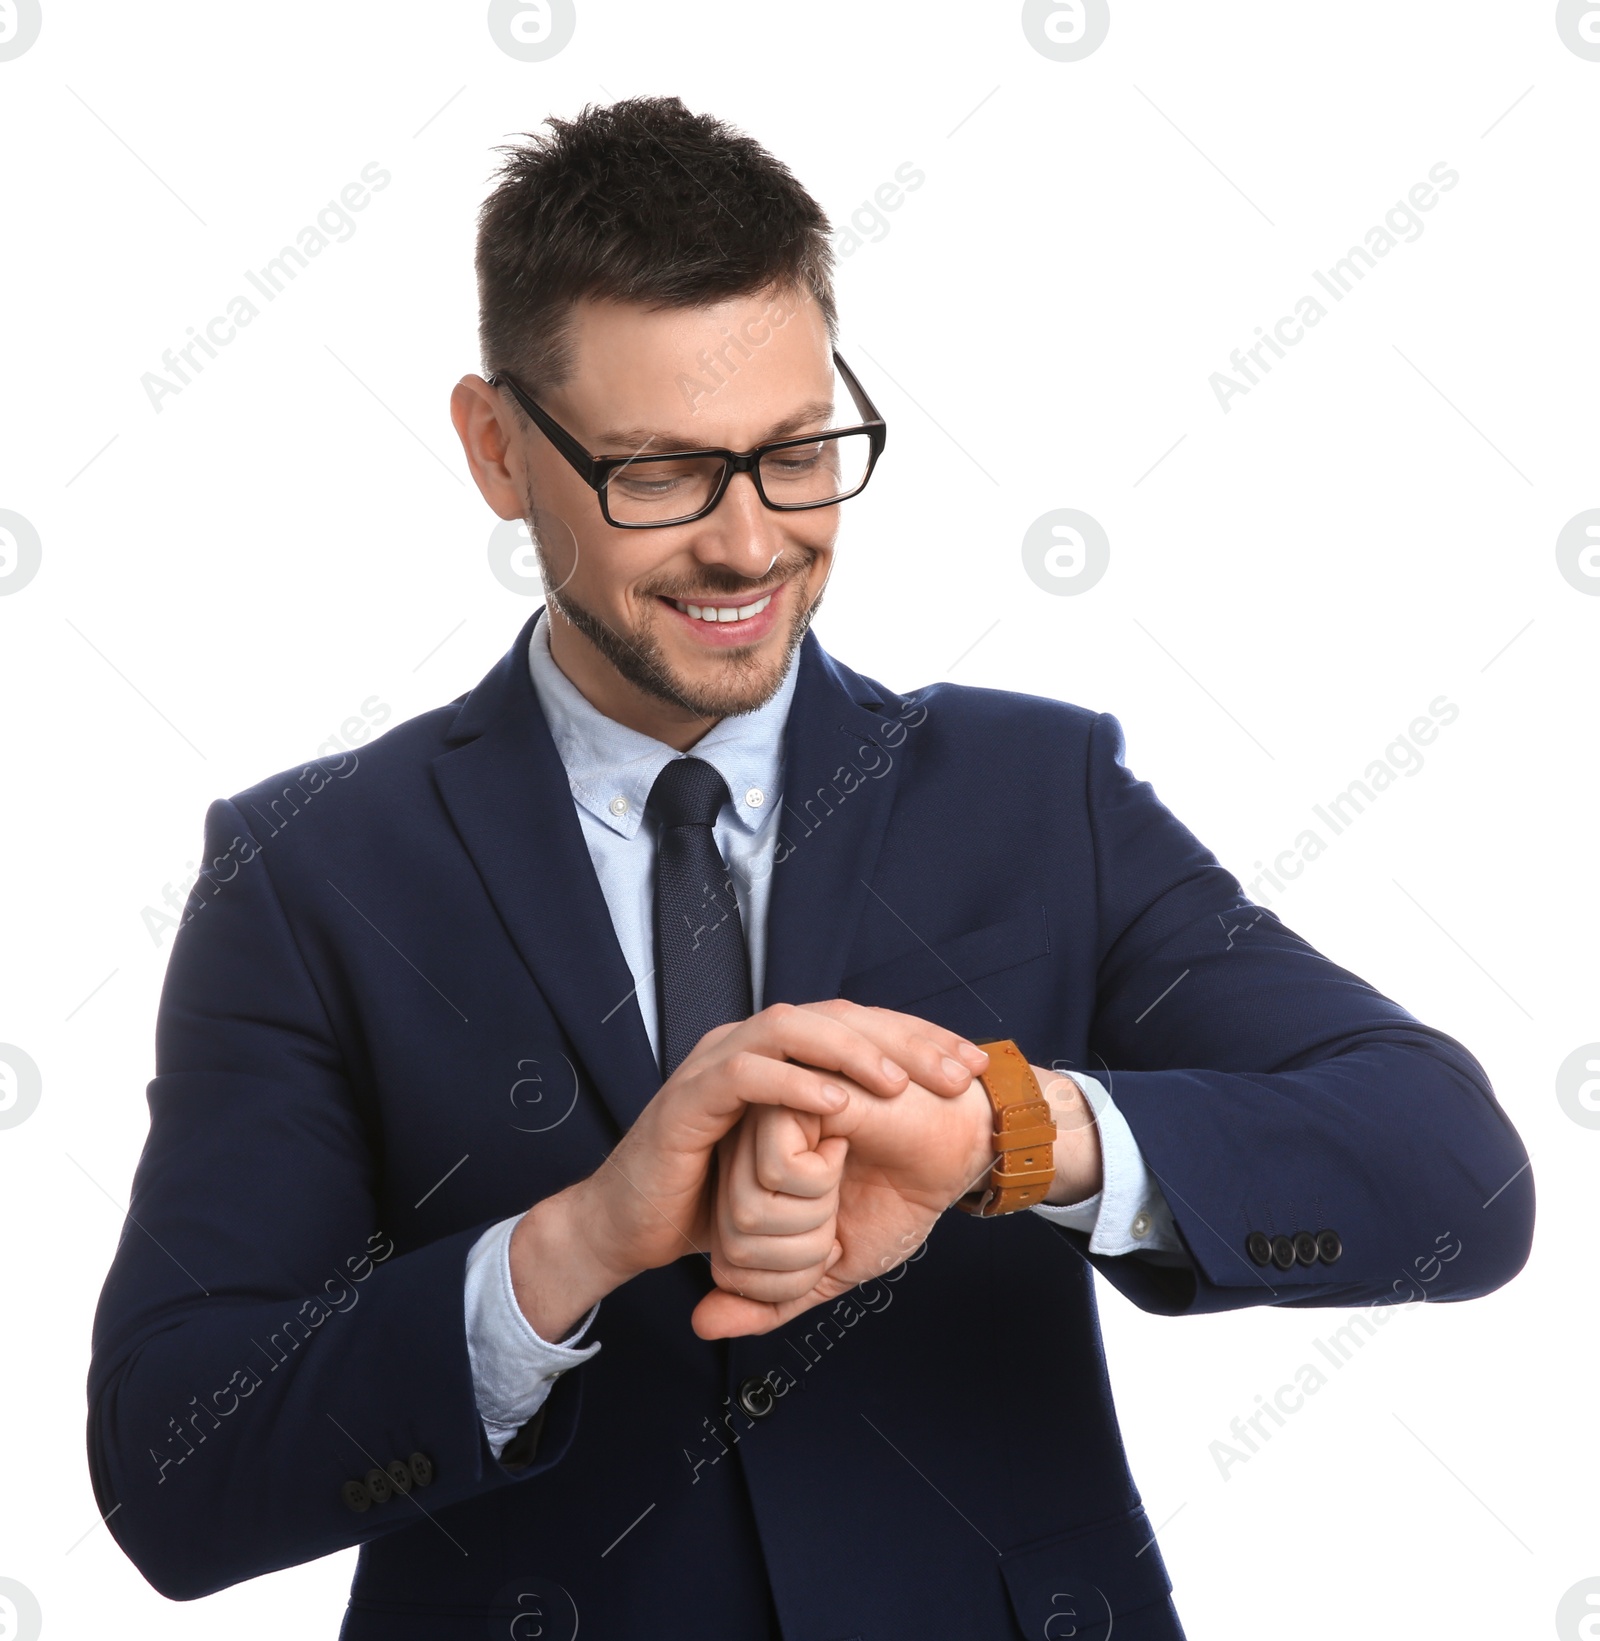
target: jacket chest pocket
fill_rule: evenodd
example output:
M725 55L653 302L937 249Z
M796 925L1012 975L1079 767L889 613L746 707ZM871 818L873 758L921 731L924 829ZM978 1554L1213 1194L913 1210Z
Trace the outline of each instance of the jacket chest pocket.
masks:
M841 986L841 996L864 1005L928 1014L941 1020L952 1011L967 1023L989 1021L988 1035L1002 1034L1002 1013L985 993L984 981L994 981L1027 964L1040 963L1050 955L1051 948L1044 907L1038 904L1027 912L933 944L923 943L899 957L846 976ZM907 1006L937 999L938 1009L911 1010ZM991 984L991 993L1002 989Z

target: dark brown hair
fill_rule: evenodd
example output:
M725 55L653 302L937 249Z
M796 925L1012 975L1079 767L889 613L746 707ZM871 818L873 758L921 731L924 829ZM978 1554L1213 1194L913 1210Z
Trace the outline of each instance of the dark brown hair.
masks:
M507 371L530 393L561 384L571 369L570 311L582 297L610 299L663 308L700 306L774 287L794 287L817 301L832 339L837 331L828 218L790 171L758 143L711 116L691 113L677 97L639 97L585 109L574 119L548 118L549 131L505 147L493 190L479 212L476 256L482 362L486 372Z

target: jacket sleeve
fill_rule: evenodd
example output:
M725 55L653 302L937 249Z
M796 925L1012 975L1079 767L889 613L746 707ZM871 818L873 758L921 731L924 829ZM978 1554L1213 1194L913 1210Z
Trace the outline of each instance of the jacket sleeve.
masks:
M398 1252L377 1212L378 1148L351 1085L327 1010L310 977L256 841L233 803L216 802L207 816L205 865L175 938L159 1014L149 1133L133 1181L129 1212L96 1314L89 1385L88 1452L97 1503L119 1545L159 1593L183 1600L362 1542L554 1465L570 1443L578 1413L581 1375L565 1375L546 1403L533 1459L517 1471L494 1459L476 1407L463 1308L467 1256L485 1224ZM423 1481L375 1506L352 1509L346 1485L398 1462Z
M1507 1282L1525 1263L1531 1244L1535 1197L1527 1154L1476 1059L1455 1039L1429 1026L1326 957L1244 894L1239 883L1123 763L1123 730L1104 713L1092 725L1086 795L1095 853L1098 969L1090 1064L1122 1112L1190 1250L1192 1268L1090 1254L1086 1236L1057 1226L1112 1284L1143 1309L1170 1314L1224 1310L1258 1304L1340 1306L1477 1297ZM1288 1268L1259 1257L1274 1239L1334 1232L1309 1263L1307 1238Z

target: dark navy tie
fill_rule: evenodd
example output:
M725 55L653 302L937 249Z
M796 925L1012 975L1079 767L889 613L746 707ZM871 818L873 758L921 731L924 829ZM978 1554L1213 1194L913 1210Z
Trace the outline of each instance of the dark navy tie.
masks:
M705 1033L719 1025L748 1018L753 1007L746 941L729 871L716 846L712 825L730 793L722 777L710 763L690 757L668 762L652 787L646 810L659 826L654 912L658 1027L663 1075L670 1077Z

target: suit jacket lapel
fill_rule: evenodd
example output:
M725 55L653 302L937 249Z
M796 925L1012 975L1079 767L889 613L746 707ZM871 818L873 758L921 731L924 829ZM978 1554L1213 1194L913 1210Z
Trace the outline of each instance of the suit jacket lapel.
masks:
M433 761L444 803L515 946L573 1044L619 1129L627 1129L660 1086L660 1074L633 993L633 981L590 859L564 767L540 710L528 671L527 647L537 613L499 663L467 697L450 732L452 747ZM783 809L768 912L765 1002L805 1002L837 997L852 934L859 921L891 807L905 733L898 702L832 661L808 633L786 731Z
M541 712L528 670L527 648L536 613L507 654L465 700L449 738L457 745L434 760L435 775L448 811L514 944L569 1037L620 1129L628 1128L661 1084L659 1071L633 994L633 983L585 843L565 770Z
M768 916L765 1002L809 1002L837 997L854 931L860 919L891 808L907 725L896 717L901 704L829 658L812 634L806 636L786 733L783 810Z

